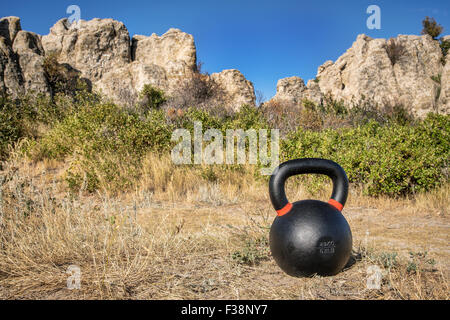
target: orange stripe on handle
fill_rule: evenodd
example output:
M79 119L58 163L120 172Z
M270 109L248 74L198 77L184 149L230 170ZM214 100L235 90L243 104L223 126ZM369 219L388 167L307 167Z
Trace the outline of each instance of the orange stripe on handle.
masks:
M333 199L331 199L327 202L331 205L334 206L337 210L342 211L343 207L343 205L337 201Z
M282 209L278 210L276 210L276 211L278 215L278 216L282 216L289 212L291 210L293 205L292 204L288 202Z

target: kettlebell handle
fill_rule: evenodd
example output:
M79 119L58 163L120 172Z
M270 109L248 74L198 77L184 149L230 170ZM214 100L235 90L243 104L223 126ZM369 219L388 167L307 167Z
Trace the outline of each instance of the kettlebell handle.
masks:
M333 161L319 158L304 158L300 159L290 160L279 165L274 171L269 182L269 193L272 204L279 216L281 216L291 211L292 205L288 200L285 193L285 181L292 176L302 174L322 174L331 178L333 182L333 189L331 197L328 203L340 211L342 211L347 199L348 194L349 182L346 174L342 167Z

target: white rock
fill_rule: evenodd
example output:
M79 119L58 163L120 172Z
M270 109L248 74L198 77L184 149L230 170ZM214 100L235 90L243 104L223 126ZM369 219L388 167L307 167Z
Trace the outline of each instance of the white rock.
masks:
M235 111L239 110L242 106L246 104L254 106L255 104L255 96L253 84L244 77L242 73L238 70L234 69L223 70L223 71L219 73L215 73L211 74L211 78L225 91L226 97L226 101L227 100L225 104L231 107Z

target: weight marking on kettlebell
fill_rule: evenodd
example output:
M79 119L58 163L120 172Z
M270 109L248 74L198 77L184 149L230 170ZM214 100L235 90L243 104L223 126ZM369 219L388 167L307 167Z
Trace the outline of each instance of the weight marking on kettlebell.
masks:
M321 241L318 248L320 253L323 254L331 254L335 253L335 246L336 248L334 241L330 240L332 241Z

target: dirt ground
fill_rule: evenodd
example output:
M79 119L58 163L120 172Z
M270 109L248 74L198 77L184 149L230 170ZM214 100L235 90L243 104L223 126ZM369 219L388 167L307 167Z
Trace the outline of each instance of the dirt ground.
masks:
M0 259L0 299L449 299L450 223L448 201L450 188L446 186L436 191L409 199L369 198L352 192L343 213L351 227L353 235L353 255L346 268L339 275L328 277L294 278L283 273L271 257L268 242L269 228L276 214L270 203L265 183L260 183L227 195L228 186L192 181L196 194L176 200L140 190L135 193L112 197L101 194L56 197L48 190L56 187L50 183L29 182L30 174L21 175L14 173L3 188ZM68 281L74 274L68 273L69 265L79 269L80 288L70 289ZM288 199L304 199L305 193L288 191ZM324 190L324 200L330 190Z

